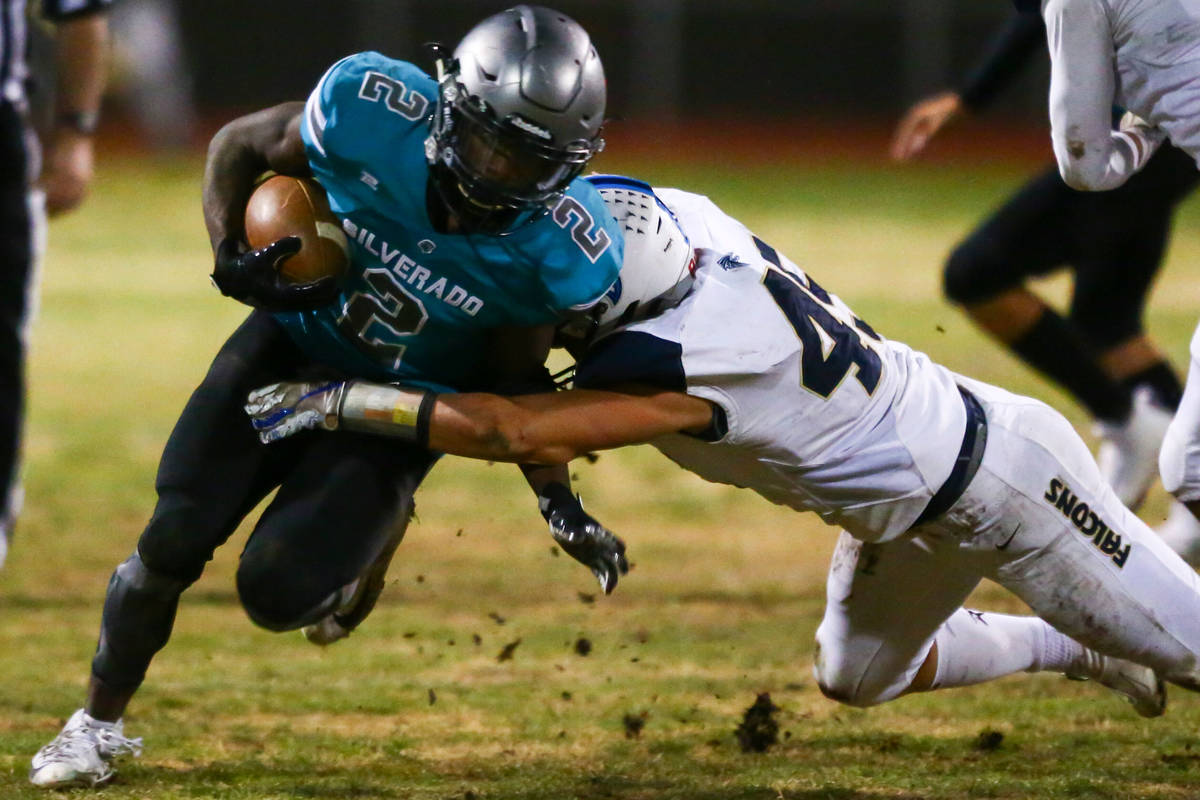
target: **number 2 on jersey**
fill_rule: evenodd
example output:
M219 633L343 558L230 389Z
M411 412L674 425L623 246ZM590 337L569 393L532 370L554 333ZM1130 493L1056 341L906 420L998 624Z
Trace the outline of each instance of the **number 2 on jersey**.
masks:
M420 332L428 316L422 304L402 287L390 269L370 268L363 274L370 291L355 292L347 302L337 322L350 340L355 342L372 357L394 369L399 367L406 349L405 345L396 342L397 337Z
M764 284L802 342L801 369L801 382L807 389L827 399L844 380L852 367L856 367L854 377L870 395L875 391L882 373L882 361L878 353L864 342L864 337L877 341L879 337L865 322L835 305L830 295L810 278L793 274L785 268L775 250L755 236L754 240L762 256L776 269L768 269L764 277Z

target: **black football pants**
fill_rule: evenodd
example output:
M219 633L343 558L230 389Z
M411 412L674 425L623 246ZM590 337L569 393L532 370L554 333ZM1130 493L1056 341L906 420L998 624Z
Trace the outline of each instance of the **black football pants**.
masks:
M165 447L156 482L158 503L133 556L114 573L105 603L100 640L92 673L114 689L137 687L153 655L168 639L180 592L197 579L216 548L229 538L242 519L277 486L279 491L257 521L240 558L236 583L241 601L253 621L272 630L294 629L313 622L331 610L338 590L359 575L381 551L405 507L436 458L427 451L386 438L343 432L308 431L269 445L260 444L242 408L249 390L283 379L333 377L326 370L318 373L269 314L256 311L231 335L188 402Z
M1069 316L1091 346L1103 350L1141 333L1144 301L1159 267L1168 240L1173 209L1200 181L1195 160L1170 144L1163 145L1142 170L1117 189L1104 192L1080 192L1067 187L1054 167L1031 180L953 250L944 271L944 292L953 301L967 305L985 301L1022 284L1030 276L1043 275L1066 265L1074 268L1075 278Z

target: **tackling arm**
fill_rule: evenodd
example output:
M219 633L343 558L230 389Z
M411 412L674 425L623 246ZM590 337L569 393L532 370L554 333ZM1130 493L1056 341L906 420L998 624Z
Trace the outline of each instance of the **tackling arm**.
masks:
M703 431L711 424L713 409L707 401L681 393L657 391L634 393L592 390L573 391L506 398L485 394L439 395L433 407L428 429L431 448L455 455L490 460L564 464L588 452L642 443L670 433Z
M272 442L308 428L345 429L395 437L420 444L445 453L484 460L525 463L564 464L585 453L647 442L672 432L700 433L710 428L714 409L708 401L681 393L632 387L622 391L578 390L507 397L486 393L436 394L423 390L356 381L321 385L310 383L279 383L252 391L245 408L264 442Z
M436 395L428 391L359 382L325 384L283 383L260 388L249 395L246 410L264 442L274 441L306 428L345 429L396 437L451 454L487 460L564 465L583 453L647 441L676 431L702 432L710 428L714 411L707 401L679 393L658 391L639 393L581 390L509 397L484 393ZM628 567L622 542L587 514L565 482L552 481L539 492L539 504L553 536L566 553L590 568L608 594Z

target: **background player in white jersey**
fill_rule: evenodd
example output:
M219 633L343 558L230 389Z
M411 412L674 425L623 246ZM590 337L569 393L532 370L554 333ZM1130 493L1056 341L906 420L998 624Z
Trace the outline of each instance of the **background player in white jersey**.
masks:
M1046 0L1040 5L1046 25L1051 60L1050 113L1053 146L1061 174L1068 184L1082 190L1106 190L1120 185L1143 166L1158 147L1167 139L1200 162L1200 0ZM1110 119L1113 104L1129 111L1118 130L1112 130ZM1018 0L1018 6L1028 6L1032 0Z
M1187 153L1168 144L1160 148L1134 177L1121 187L1105 192L1080 192L1065 185L1055 164L1028 180L951 251L943 270L944 294L1011 352L1065 389L1094 417L1099 440L1097 462L1122 503L1137 511L1158 473L1158 452L1167 426L1183 392L1181 381L1144 326L1145 304L1166 252L1175 207L1200 183L1200 174ZM1038 13L1014 13L994 37L983 56L957 89L936 94L913 105L896 127L891 156L904 161L920 155L933 138L963 115L980 113L1037 56L1045 57L1046 26ZM1157 532L1188 560L1200 563L1200 523L1177 502ZM1074 277L1068 312L1062 315L1039 296L1027 279L1068 268Z
M1126 696L1144 717L1162 713L1166 697L1157 673L1188 688L1200 688L1200 578L1117 500L1069 422L1045 404L957 375L899 343L884 339L803 271L703 197L618 178L595 179L627 234L621 282L579 352L574 391L509 398L486 394L439 395L409 388L351 383L319 391L307 383L272 384L249 395L247 410L266 441L309 427L385 433L469 457L562 463L591 450L648 441L677 463L707 479L753 489L771 501L817 514L844 529L829 576L828 605L818 635L817 679L828 696L857 706L884 702L907 692L972 684L1021 671L1047 670L1096 679ZM984 576L1005 586L1030 605L1039 617L970 612L961 604Z
M180 596L245 517L276 488L238 558L237 597L254 622L272 631L302 629L309 640L324 645L348 635L369 613L384 585L386 570L413 513L413 495L438 454L372 437L296 439L285 449L264 447L242 423L244 394L254 387L300 370L312 377L357 376L460 388L553 385L543 365L556 324L569 309L598 301L616 278L622 242L595 188L576 176L600 146L606 96L603 68L587 33L574 21L550 8L519 6L482 20L438 66L439 82L409 63L366 52L344 58L328 70L305 103L288 103L238 119L223 128L210 145L203 190L205 218L215 256L214 280L222 292L256 308L220 350L174 427L159 466L156 507L131 556L116 568L107 590L86 703L33 759L30 779L40 786L106 780L112 756L141 744L124 738L120 719L157 651L168 642ZM342 225L372 232L351 243L349 271L341 283L288 284L275 269L300 244L293 237L247 253L242 238L245 206L257 176L266 171L319 178ZM620 543L583 512L563 467L551 474L539 466L525 472L539 493L539 505L564 551L588 561L609 591L624 565ZM607 547L604 564L594 561L596 541Z
M1046 0L1040 6L1046 22L1052 64L1050 98L1052 137L1060 171L1066 181L1080 189L1102 190L1121 185L1146 162L1155 149L1168 139L1200 163L1200 0ZM1197 513L1200 505L1200 377L1197 373L1198 327L1191 344L1192 364L1179 409L1167 432L1159 460L1164 486ZM1131 110L1120 131L1100 130L1101 110L1114 103Z

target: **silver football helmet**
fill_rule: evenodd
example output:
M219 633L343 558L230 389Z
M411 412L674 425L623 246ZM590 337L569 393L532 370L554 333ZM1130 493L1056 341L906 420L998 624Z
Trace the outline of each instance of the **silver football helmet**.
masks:
M439 101L425 149L438 190L454 212L471 220L497 213L511 220L517 212L543 208L563 191L604 144L600 135L606 103L606 82L600 60L585 30L565 14L540 6L520 5L490 17L475 26L457 46L451 59L438 61Z

